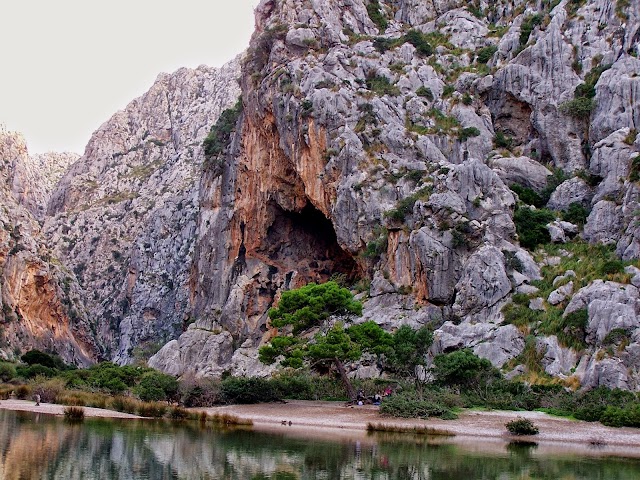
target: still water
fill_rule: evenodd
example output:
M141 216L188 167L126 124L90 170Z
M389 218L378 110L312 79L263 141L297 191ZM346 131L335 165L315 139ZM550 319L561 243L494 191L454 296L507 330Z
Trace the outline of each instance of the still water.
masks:
M597 452L593 455L561 454L531 445L506 445L498 443L489 448L476 448L486 442L479 438L476 445L433 443L425 439L402 435L379 435L355 439L343 438L330 440L244 430L220 431L190 423L177 424L155 421L86 419L82 424L70 424L59 418L38 414L0 410L0 479L237 479L241 480L346 479L468 480L477 479L511 480L520 479L567 479L640 480L640 459L609 457Z

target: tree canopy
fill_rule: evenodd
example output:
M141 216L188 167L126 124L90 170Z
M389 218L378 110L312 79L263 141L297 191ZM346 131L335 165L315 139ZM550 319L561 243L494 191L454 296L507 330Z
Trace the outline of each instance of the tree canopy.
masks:
M303 287L282 293L278 306L269 310L269 317L273 326L280 327L291 325L294 333L298 333L311 327L316 326L332 315L346 315L350 314L358 316L362 314L362 304L354 299L352 294L348 289L341 287L334 280L321 284L311 283Z

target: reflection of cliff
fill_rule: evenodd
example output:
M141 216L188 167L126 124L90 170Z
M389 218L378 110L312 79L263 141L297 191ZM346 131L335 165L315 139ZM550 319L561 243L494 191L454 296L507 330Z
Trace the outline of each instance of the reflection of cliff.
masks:
M2 440L2 450L3 454L0 460L0 478L7 480L24 480L45 478L50 465L54 464L59 455L60 447L65 442L66 432L53 428L41 428L37 425L15 432L15 425L11 432L3 431ZM3 420L3 428L8 426ZM4 436L9 434L10 438Z
M330 441L296 436L274 435L252 431L218 431L191 423L176 424L150 421L114 421L89 419L82 424L70 425L57 418L43 415L21 414L0 410L0 480L58 479L71 480L94 479L125 480L142 478L155 480L174 479L186 480L199 479L247 480L252 479L370 479L381 480L406 478L435 480L477 478L480 471L484 478L579 478L583 480L610 479L630 480L640 478L640 462L613 458L587 459L579 456L563 457L554 445L539 448L511 446L496 442L487 447L479 444L432 444L433 439L403 435L377 435L357 440Z

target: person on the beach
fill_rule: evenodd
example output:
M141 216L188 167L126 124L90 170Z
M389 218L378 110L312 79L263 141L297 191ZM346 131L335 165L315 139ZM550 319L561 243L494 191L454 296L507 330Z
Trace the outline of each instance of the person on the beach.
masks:
M35 397L35 406L40 406L40 402L41 398L39 394L36 394Z

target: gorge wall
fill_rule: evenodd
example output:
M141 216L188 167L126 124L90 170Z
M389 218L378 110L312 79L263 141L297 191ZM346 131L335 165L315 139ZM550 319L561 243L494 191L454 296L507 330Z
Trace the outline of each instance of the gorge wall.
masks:
M56 352L67 362L87 366L96 360L98 351L92 327L82 303L82 294L69 277L66 270L53 255L43 235L38 221L42 216L53 185L60 177L64 168L78 157L73 154L48 154L36 156L29 156L24 138L18 134L1 130L0 135L0 220L0 284L2 300L2 310L0 314L0 358L13 360L26 351L34 348Z
M404 323L436 327L433 354L465 346L515 375L528 370L522 359L526 349L533 349L547 373L584 383L638 389L637 357L640 350L640 331L637 264L627 265L625 275L572 279L559 263L575 253L532 252L520 246L513 218L520 197L509 187L515 184L541 194L555 177L559 184L548 203L560 215L576 203L590 212L581 235L589 241L608 243L625 260L638 259L638 186L633 172L639 145L635 132L640 119L638 42L639 6L600 1L409 2L264 0L256 10L256 31L242 67L242 112L225 153L213 157L200 182L201 207L191 283L196 323L149 360L151 365L177 375L264 374L269 372L255 360L257 347L271 338L266 313L281 291L338 274L350 284L371 282L363 298L366 318L392 329ZM541 309L542 320L521 326L505 318L515 293ZM567 316L580 309L586 315L583 347L570 346ZM556 243L576 235L581 226L557 220L548 227ZM624 330L625 342L607 350L602 341L614 329ZM543 284L554 268L560 269L551 294ZM375 368L353 365L353 374L375 373Z
M434 327L433 355L468 346L510 376L536 374L557 376L571 385L640 388L640 186L640 59L640 6L635 2L595 0L365 1L263 0L256 10L256 30L245 55L220 69L202 67L160 75L150 90L97 129L81 158L58 161L74 162L61 179L34 180L55 163L16 153L6 141L1 159L23 158L4 174L3 307L5 317L19 311L16 322L4 322L6 358L15 358L14 349L40 345L63 329L47 347L77 364L105 358L122 364L149 358L150 365L178 376L265 375L272 371L257 361L257 349L274 335L266 315L283 290L335 278L357 290L365 310L358 322L371 319L390 330L404 324ZM527 241L521 218L531 204L550 218L543 230L549 241L540 248ZM47 290L48 306L27 318L44 318L39 334L20 325L36 293ZM202 141L219 118L221 130L232 131L226 143L205 153ZM350 364L351 375L380 375L379 365ZM30 239L17 256L16 235ZM241 95L241 108L221 116Z

